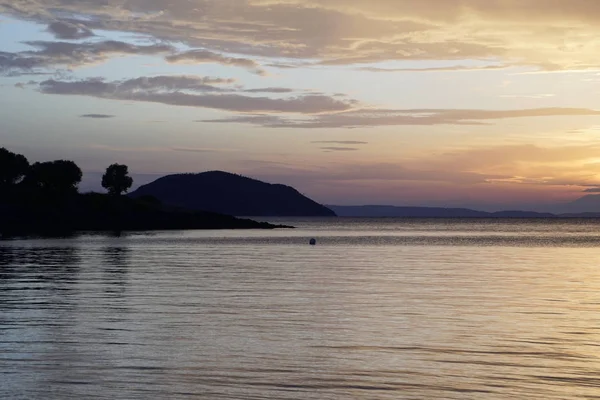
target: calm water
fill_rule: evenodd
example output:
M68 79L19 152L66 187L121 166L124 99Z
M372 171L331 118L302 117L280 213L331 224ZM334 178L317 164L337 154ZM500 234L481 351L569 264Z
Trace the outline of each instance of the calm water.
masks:
M209 231L125 234L120 237L87 234L65 239L0 241L0 398L5 399L192 399L563 399L600 398L600 221L417 221L340 219L326 220L277 221L300 226L297 230L265 231ZM317 237L318 246L307 246L310 237Z

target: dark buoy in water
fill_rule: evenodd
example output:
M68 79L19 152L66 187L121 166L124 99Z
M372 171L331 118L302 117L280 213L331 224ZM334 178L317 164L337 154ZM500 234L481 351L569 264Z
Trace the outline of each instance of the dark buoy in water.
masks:
M310 239L309 243L311 246L315 246L316 244L316 239L312 238L313 239Z

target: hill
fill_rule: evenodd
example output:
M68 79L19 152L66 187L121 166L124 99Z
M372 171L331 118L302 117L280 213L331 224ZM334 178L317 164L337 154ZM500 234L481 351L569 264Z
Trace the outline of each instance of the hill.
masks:
M461 208L444 208L422 207L404 207L372 205L365 206L328 206L340 216L355 217L394 217L417 218L546 218L557 217L554 214L523 211L504 211L492 213Z
M592 213L600 213L600 195L595 194L589 194L591 195L586 195L573 201L568 203L558 204L554 206L550 207L549 211L556 213L565 214Z
M333 211L300 194L296 189L284 185L267 183L257 180L221 171L211 171L197 174L180 174L165 176L149 184L142 186L129 195L134 198L150 195L155 197L165 204L193 210L199 210L239 216L336 216Z

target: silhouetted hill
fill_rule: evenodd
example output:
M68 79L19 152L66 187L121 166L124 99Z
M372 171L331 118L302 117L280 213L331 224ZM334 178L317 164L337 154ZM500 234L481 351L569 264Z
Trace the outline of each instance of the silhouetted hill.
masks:
M564 214L591 213L600 213L600 195L595 195L591 194L587 195L568 203L558 204L554 206L550 207L550 211L556 213Z
M240 216L335 216L334 212L299 193L295 188L278 184L270 184L242 176L220 171L212 171L196 174L181 174L165 176L134 191L130 196L135 198L146 195L152 195L164 203L188 209L207 211Z
M369 205L365 206L327 206L336 212L338 216L357 217L394 217L417 218L546 218L557 217L553 214L522 211L504 211L492 213L460 208L444 208L422 207L404 207L388 206Z

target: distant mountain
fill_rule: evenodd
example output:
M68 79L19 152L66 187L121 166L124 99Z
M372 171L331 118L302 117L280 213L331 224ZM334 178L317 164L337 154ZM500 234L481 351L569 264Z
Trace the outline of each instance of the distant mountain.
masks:
M600 195L586 195L578 199L568 203L560 204L553 206L548 210L555 213L565 214L568 213L600 213Z
M419 207L407 207L385 206L374 205L360 206L331 206L327 206L334 211L338 216L353 217L395 217L418 218L546 218L557 217L556 215L548 213L542 213L523 211L504 211L492 213L461 208L441 208Z
M135 198L148 195L154 196L163 203L188 209L206 211L238 216L336 216L333 211L300 194L295 188L278 184L270 184L253 179L221 171L211 171L197 174L181 174L165 176L149 184L142 186L129 195Z

